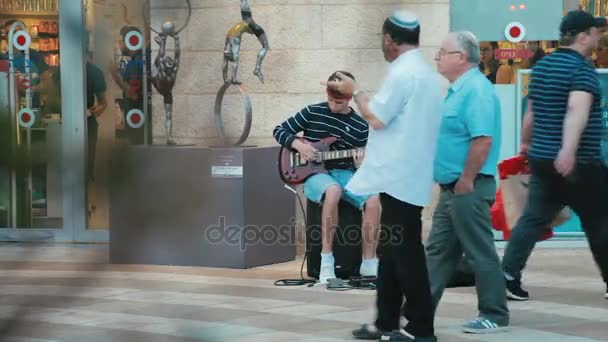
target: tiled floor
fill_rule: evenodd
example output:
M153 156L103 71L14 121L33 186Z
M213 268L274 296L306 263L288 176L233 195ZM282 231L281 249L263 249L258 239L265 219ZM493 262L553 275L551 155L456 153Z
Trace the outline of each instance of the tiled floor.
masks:
M129 265L108 265L107 246L43 246L8 244L0 246L0 341L76 341L80 342L109 341L265 341L351 341L350 330L373 317L374 292L358 290L337 292L318 287L276 287L273 282L278 279L299 277L301 259L288 263L245 270ZM439 308L436 326L441 341L458 342L463 341L516 342L566 341L579 342L608 341L608 301L603 298L605 288L586 248L559 248L537 250L530 261L525 281L533 297L530 302L510 303L512 326L511 332L484 336L462 334L459 325L476 314L476 296L473 288L447 290Z

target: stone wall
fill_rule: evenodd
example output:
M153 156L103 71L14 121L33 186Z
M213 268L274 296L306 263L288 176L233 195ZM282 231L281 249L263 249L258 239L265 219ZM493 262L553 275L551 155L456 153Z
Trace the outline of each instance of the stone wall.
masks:
M380 50L382 21L394 10L399 8L413 11L419 16L422 26L422 49L430 61L448 29L449 0L250 0L254 20L267 32L270 48L263 64L265 83L261 84L252 72L260 45L254 35L243 35L239 76L250 96L253 108L253 123L248 143L262 145L274 144L271 134L273 127L308 103L325 99L319 82L326 79L334 70L343 69L353 72L364 88L373 91L380 85L387 65ZM181 34L182 59L174 94L174 134L180 143L211 144L216 136L213 119L213 107L217 91L223 83L221 70L225 35L229 28L240 21L240 0L191 0L193 10L189 24ZM177 18L179 27L186 17L185 0L152 0L152 22L157 29L163 20ZM223 114L228 133L233 136L240 134L243 121L242 99L233 88L224 99ZM155 140L162 139L164 132L162 99L155 93L153 100ZM158 48L153 42L153 50Z

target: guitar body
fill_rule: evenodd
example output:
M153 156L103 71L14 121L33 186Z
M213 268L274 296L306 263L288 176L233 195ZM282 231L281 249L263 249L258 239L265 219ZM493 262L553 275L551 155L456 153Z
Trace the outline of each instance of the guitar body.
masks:
M294 185L304 183L307 178L318 173L328 173L324 166L323 161L306 161L302 159L297 151L290 148L282 147L280 150L278 164L279 174L281 178L285 183ZM330 146L338 140L334 137L329 137L313 143L301 138L297 138L304 143L312 145L318 152L326 152L330 151Z

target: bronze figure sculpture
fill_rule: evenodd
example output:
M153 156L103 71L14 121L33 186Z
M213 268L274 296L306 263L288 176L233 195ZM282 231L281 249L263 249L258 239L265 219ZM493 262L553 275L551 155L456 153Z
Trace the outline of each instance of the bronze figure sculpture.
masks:
M165 124L167 145L175 145L172 135L172 114L173 100L172 91L175 84L180 63L180 54L181 56L180 44L178 35L187 25L191 15L191 5L189 0L186 0L188 7L188 17L183 27L176 31L174 22L170 20L163 22L161 29L162 32L158 32L151 27L149 28L158 35L154 40L159 46L159 51L152 66L152 74L151 81L155 89L163 96L165 113ZM168 36L174 39L174 57L166 56L166 45Z
M241 13L242 21L231 27L227 33L225 43L223 66L223 78L225 83L229 83L228 76L228 66L230 61L232 64L232 74L230 82L234 84L240 84L237 78L237 74L242 34L246 33L255 35L261 44L261 47L257 55L256 65L253 73L257 76L260 81L264 84L264 79L261 68L265 56L269 48L268 40L265 32L262 27L257 24L252 17L252 13L249 5L248 0L241 0Z

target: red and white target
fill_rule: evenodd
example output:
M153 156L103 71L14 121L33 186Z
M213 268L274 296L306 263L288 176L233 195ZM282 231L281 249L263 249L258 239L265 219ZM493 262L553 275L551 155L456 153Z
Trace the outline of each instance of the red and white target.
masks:
M526 29L525 28L521 23L517 22L511 22L505 27L505 31L504 32L506 37L508 41L513 43L517 43L521 41L525 38L526 33Z
M13 36L13 45L18 49L23 51L29 49L29 48L31 44L31 37L27 32L23 31L17 31Z
M32 127L35 121L35 115L33 111L31 109L27 108L22 108L18 113L18 120L21 127L27 128Z
M141 49L143 45L143 39L144 41L142 34L136 31L130 31L125 35L124 42L127 48L132 51L136 51Z
M19 77L18 80L18 85L19 89L24 90L26 90L30 88L30 80L26 77Z
M126 120L128 125L133 128L139 128L143 126L145 122L145 118L144 114L141 110L137 109L131 109L127 114Z

